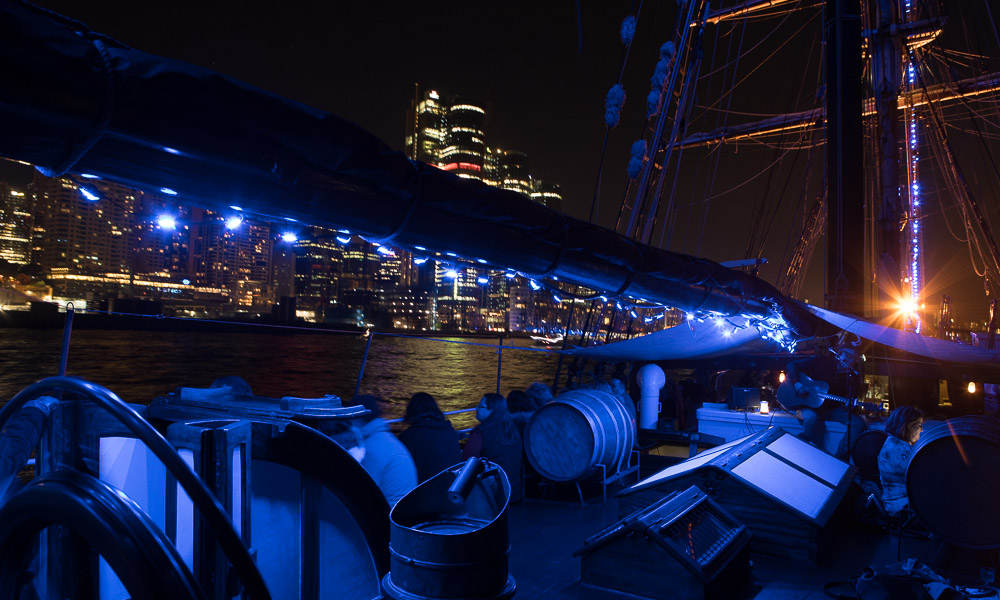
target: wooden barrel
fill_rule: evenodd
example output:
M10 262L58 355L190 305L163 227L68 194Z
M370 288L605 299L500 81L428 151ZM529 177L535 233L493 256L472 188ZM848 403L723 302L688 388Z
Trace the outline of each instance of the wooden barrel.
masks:
M927 526L951 543L968 548L991 549L1000 547L1000 513L995 504L1000 491L1000 421L990 417L970 416L952 419L938 425L925 429L914 448L907 470L906 484L910 506Z
M536 411L525 430L525 448L528 459L539 474L552 481L573 481L588 475L599 465L605 465L608 475L627 462L628 454L634 446L636 433L634 418L616 396L603 391L582 389L566 392Z

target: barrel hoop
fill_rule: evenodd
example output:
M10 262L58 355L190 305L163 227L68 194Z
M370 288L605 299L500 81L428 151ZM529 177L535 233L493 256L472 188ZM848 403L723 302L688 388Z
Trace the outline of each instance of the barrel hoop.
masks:
M495 566L496 556L494 555L489 557L481 561L459 562L451 562L445 563L416 559L402 554L396 551L390 543L389 549L391 557L407 565L434 570L440 570L465 569L484 565ZM509 557L511 550L511 546L509 543L504 554Z
M594 444L590 464L593 466L601 462L602 456L607 444L604 429L600 424L600 420L592 407L576 398L566 401L566 404L577 410L587 421L594 438Z

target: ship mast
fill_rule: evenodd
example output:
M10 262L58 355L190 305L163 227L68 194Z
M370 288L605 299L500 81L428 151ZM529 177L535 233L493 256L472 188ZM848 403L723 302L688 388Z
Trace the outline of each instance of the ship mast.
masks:
M864 240L863 134L861 80L862 75L861 52L860 0L827 0L824 9L824 39L826 50L827 174L827 306L834 311L859 315L864 315L864 287L866 282L863 274Z

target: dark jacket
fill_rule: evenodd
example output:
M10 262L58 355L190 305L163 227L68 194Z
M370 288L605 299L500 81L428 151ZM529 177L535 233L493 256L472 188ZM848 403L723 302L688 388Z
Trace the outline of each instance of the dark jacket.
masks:
M523 497L522 472L523 465L522 461L523 449L522 438L510 413L505 410L495 410L472 431L464 449L464 458L479 456L486 458L500 465L507 474L511 487L511 502L520 501Z
M422 414L412 421L407 429L400 434L399 438L408 449L416 466L418 481L424 481L461 461L461 453L458 434L440 412L436 414Z

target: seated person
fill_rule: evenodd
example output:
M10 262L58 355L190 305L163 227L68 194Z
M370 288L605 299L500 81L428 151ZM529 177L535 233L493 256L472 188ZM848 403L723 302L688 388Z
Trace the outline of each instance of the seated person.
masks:
M523 439L525 427L535 412L535 405L534 400L523 391L519 390L512 390L507 397L508 410L514 420Z
M522 439L514 420L507 408L507 400L501 395L494 393L484 395L476 411L476 416L480 423L471 432L464 449L463 458L467 459L476 456L486 458L498 464L507 474L511 488L511 502L517 502L523 498L522 471L522 458L523 448Z
M908 505L906 486L906 470L912 451L912 446L919 438L923 422L923 415L919 409L911 406L901 406L893 410L886 422L886 431L888 435L878 455L879 474L882 488L882 499L886 512L892 516L900 514Z
M359 446L349 450L361 464L379 487L391 507L417 485L417 471L408 450L389 430L388 424L378 417L381 413L378 397L368 395L355 397L355 401L370 410L370 414L359 420Z
M408 449L416 466L418 480L423 481L460 462L460 450L458 434L439 408L434 398L429 394L421 392L413 395L407 405L404 421L409 427L399 435L399 439Z
M536 410L553 400L553 397L551 389L547 384L540 382L533 382L524 392L531 398L534 410Z

